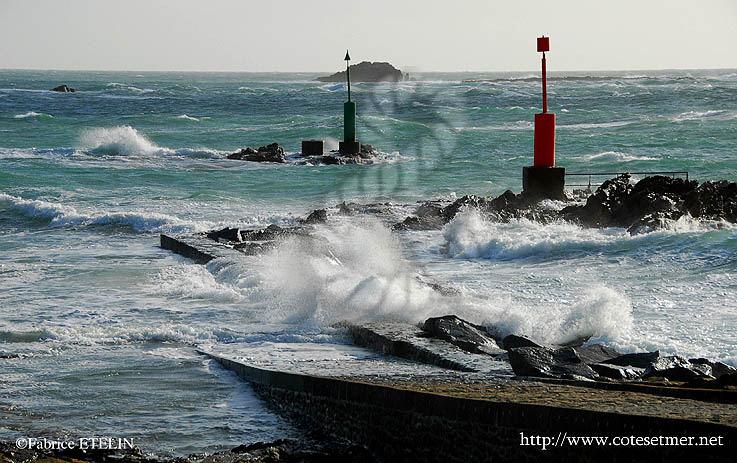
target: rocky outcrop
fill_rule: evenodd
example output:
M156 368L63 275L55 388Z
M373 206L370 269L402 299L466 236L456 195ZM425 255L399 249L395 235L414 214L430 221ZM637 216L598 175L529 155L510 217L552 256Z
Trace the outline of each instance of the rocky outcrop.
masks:
M350 66L351 82L381 82L385 81L392 82L399 82L410 78L406 75L387 62L371 62L365 61L358 64ZM346 82L346 71L340 71L328 76L315 78L316 81L325 82Z
M65 84L52 88L51 91L66 93L71 93L76 92L76 89L70 87Z
M455 345L468 352L479 354L499 355L503 352L489 335L484 327L472 324L454 315L447 315L440 317L435 317L427 319L422 326L422 330L427 333L430 337L443 340Z
M328 218L326 209L318 209L310 213L306 219L300 220L300 224L310 225L321 224L326 223Z
M684 197L684 208L692 217L718 220L723 219L733 223L737 221L737 183L722 180L715 182L705 182L687 193Z
M268 145L259 147L257 151L249 147L240 150L227 156L228 159L243 160L254 162L286 163L286 157L283 148L277 143L273 143Z
M724 220L737 223L737 184L725 181L709 182L699 185L697 181L661 176L646 177L632 186L629 174L624 174L604 182L593 194L588 197L583 205L572 205L559 210L544 207L534 198L508 191L495 198L467 195L444 205L436 202L423 204L415 216L410 216L393 227L398 230L423 230L440 229L464 209L474 208L493 220L500 221L521 218L546 223L563 219L588 227L625 227L632 234L649 232L663 227L687 214L693 217L714 220Z
M347 153L345 154L337 152L327 155L319 156L311 158L311 160L326 165L339 165L362 164L370 164L374 162L379 153L379 151L370 144L361 144L360 149L358 153Z

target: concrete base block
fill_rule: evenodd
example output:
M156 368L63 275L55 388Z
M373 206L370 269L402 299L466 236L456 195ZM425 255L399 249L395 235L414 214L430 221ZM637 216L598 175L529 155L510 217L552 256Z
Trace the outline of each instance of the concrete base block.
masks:
M527 166L523 168L523 194L534 197L549 199L565 199L565 167L545 167Z
M340 141L339 144L339 152L342 154L356 154L360 152L360 143L356 141Z
M324 140L303 140L301 143L301 152L303 156L320 156L324 154Z

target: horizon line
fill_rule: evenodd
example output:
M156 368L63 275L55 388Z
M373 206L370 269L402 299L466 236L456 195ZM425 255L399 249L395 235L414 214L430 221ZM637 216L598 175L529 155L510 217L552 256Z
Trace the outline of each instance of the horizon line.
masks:
M60 69L38 68L0 68L0 71L35 71L58 72L106 72L139 73L145 72L154 73L221 73L244 74L318 74L331 71L250 71L227 70L131 70L109 69ZM737 67L733 68L653 68L647 69L643 68L639 69L594 69L562 70L548 71L549 74L562 73L609 72L639 72L688 71L737 71ZM406 71L399 70L404 74L445 73L540 73L540 69L532 70L508 71L480 70L456 70L450 71L446 70ZM332 71L332 74L342 71Z

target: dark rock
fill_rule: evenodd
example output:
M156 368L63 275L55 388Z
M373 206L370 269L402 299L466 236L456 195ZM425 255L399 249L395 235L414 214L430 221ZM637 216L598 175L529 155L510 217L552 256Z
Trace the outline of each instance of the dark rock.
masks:
M576 353L575 349L568 347L557 349L552 349L544 347L519 347L509 349L509 361L516 376L525 376L572 379L595 379L599 376L592 368L582 362Z
M591 337L590 335L586 335L582 336L576 336L563 341L559 345L563 347L572 347L579 348L585 344Z
M631 192L633 187L629 184L630 174L623 174L615 178L605 181L587 200L585 206L577 206L564 208L560 213L565 219L577 221L587 226L604 227L613 225L614 219L614 211L619 208L626 198Z
M326 223L328 218L326 209L318 209L310 213L306 219L300 221L300 223L308 225L321 224Z
M454 315L449 315L445 316L429 318L423 323L422 330L426 332L433 337L444 340L453 344L468 352L479 354L482 353L488 353L494 355L500 354L501 351L494 340L489 336L484 327L472 324Z
M379 82L383 81L398 82L405 80L404 74L389 63L383 62L371 62L365 61L358 64L350 66L351 82ZM320 77L314 80L322 82L346 82L346 71L340 71L330 76Z
M645 369L662 357L661 356L659 351L654 351L656 352L627 354L606 360L607 365L608 364L620 366L627 366Z
M438 230L442 229L445 224L445 220L440 216L433 216L419 217L409 216L402 222L393 225L392 228L395 230Z
M338 213L342 215L352 215L357 212L358 208L356 204L354 203L346 203L345 201L338 205Z
M643 369L631 367L626 367L602 363L586 363L598 374L602 377L618 380L627 381L636 379L640 377L644 371Z
M442 210L442 214L446 222L448 222L452 220L460 210L471 207L483 211L487 211L489 202L486 198L473 195L467 195L460 198Z
M599 344L594 344L589 346L576 348L575 350L581 361L587 364L601 363L613 358L620 357L622 354L612 348Z
M723 375L716 379L714 383L720 387L732 387L737 386L737 373L729 373Z
M241 230L240 233L242 241L266 241L273 240L284 234L292 232L292 230L284 229L274 224L272 224L264 229L254 230Z
M512 334L503 338L502 344L504 349L507 350L514 348L525 347L543 347L542 345L535 342L527 338Z
M20 358L20 356L19 354L11 353L4 353L0 354L0 359L13 359Z
M237 152L228 155L227 158L237 160L244 160L254 162L263 162L286 163L286 157L283 148L277 143L273 143L266 146L262 146L256 150L249 148L242 149Z
M435 203L430 202L426 202L419 206L417 211L416 216L420 218L431 217L442 217L442 207Z
M671 381L689 381L697 377L711 377L711 367L704 364L700 364L692 365L684 358L677 356L668 356L659 358L648 366L642 376L643 378L658 377L666 378Z
M690 215L697 218L701 218L717 220L723 219L733 223L737 221L737 183L722 180L715 182L704 182L697 188L688 193L684 198L684 206Z
M76 90L64 84L53 88L52 87L51 91L67 93L71 93L76 92Z
M711 369L711 376L717 379L724 375L730 374L737 373L737 369L731 366L718 361L711 361L707 359L703 358L697 358L695 359L689 359L689 363L696 365L708 365Z
M231 228L227 227L220 230L207 232L206 236L211 239L215 241L219 241L221 239L234 242L239 242L243 241L241 235L240 230L236 228Z

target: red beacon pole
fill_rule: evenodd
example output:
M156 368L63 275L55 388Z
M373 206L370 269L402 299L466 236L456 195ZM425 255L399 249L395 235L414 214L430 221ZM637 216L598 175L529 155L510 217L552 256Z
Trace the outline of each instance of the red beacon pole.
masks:
M543 36L537 39L537 51L543 53L542 62L542 95L543 111L539 114L535 114L534 143L534 166L539 167L551 167L555 166L555 114L547 112L547 90L546 59L545 52L549 51L549 37Z
M535 114L534 121L534 165L523 167L523 193L529 197L538 198L565 199L565 168L555 166L555 114L547 112L547 89L546 58L545 53L549 51L549 37L542 36L537 39L537 51L543 53L542 62L542 113Z

